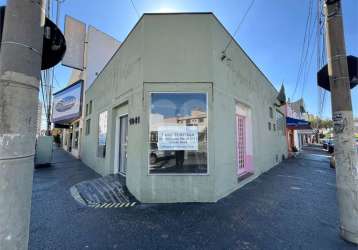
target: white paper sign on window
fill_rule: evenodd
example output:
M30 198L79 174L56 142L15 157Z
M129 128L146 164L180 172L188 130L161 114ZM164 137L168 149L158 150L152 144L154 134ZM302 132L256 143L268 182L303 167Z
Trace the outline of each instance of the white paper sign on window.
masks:
M185 150L198 151L198 126L159 126L158 129L158 150L173 150L171 151Z

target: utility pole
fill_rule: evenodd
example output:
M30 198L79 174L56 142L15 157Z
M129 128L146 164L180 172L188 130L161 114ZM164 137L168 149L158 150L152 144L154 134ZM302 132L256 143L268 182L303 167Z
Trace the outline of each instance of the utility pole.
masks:
M29 229L34 161L36 124L40 75L42 55L43 33L45 18L45 0L30 1L18 0L8 0L6 8L0 58L0 249L4 250L23 249L28 249Z
M47 123L46 134L47 136L51 136L51 122L52 102L52 96L53 80L54 68L50 69L46 69L46 78L44 79L45 85L46 83L45 88L47 89L46 93L48 102L47 107L48 107L47 110L46 119ZM47 13L46 15L50 20L51 16L50 17L51 9L51 0L47 2Z
M48 90L48 102L47 121L47 125L46 134L47 136L51 136L51 124L52 104L52 97L53 85L55 70L55 65L52 69L48 69L47 72L48 79L46 79ZM60 12L60 7L61 3L65 0L55 0L57 1L56 10L56 19L55 23L58 27L59 24ZM48 15L47 15L49 19L50 17L51 6L50 3L52 1L48 1L47 11Z
M331 95L333 126L334 124L335 147L336 171L337 193L338 202L340 217L340 228L341 236L346 240L358 244L358 173L357 152L354 145L353 138L353 121L352 106L348 68L344 38L342 13L340 0L325 0L326 38L328 67Z

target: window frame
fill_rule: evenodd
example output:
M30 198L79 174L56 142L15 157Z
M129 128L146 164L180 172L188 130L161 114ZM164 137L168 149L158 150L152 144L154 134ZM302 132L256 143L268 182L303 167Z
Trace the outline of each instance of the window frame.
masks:
M78 150L79 146L80 131L78 130L76 130L72 133L74 133L73 142L73 147L71 148Z
M210 176L210 169L209 158L210 160L209 151L209 130L210 132L209 125L209 96L208 91L201 90L185 91L164 91L166 90L160 91L154 91L148 90L147 93L148 98L147 103L148 104L147 111L147 133L146 140L147 146L146 145L147 168L147 175L150 176ZM206 150L207 154L206 161L207 164L206 173L150 173L150 151L151 153L150 144L150 119L152 99L152 94L205 94L206 98L206 110L207 116L206 114L207 124L207 137Z
M88 116L88 108L89 104L87 103L85 106L85 116Z
M90 135L91 125L91 118L87 118L89 119L86 119L85 126L86 126L85 129L85 133L86 137L88 135Z
M270 105L269 110L269 115L270 119L273 119L274 117L274 111L272 107Z
M282 121L282 127L280 130L277 125L276 125L276 131L280 134L282 131L282 136L286 136L286 118L284 114L280 110L276 109L275 110L275 116L276 124L277 124L278 124L277 119L278 119L278 115L281 115Z
M89 108L88 106L88 115L91 115L92 113L93 103L91 99L88 104Z
M108 118L109 113L108 110L103 110L98 113L98 117L97 122L98 126L97 130L96 147L97 147L96 152L97 150L96 154L97 158L105 159L107 155L107 147L108 141L107 143L108 135L108 126L109 116ZM100 116L102 113L106 113L106 136L105 145L101 145L99 144L100 126ZM104 147L103 153L104 154L100 155L99 147L102 146Z

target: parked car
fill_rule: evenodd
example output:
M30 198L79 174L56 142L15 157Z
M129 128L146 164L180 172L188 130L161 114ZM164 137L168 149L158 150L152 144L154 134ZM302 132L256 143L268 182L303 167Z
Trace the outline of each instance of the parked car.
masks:
M150 161L151 166L152 165L156 164L161 161L166 160L167 160L174 157L175 155L175 151L170 151L158 150L158 148L157 143L151 143Z
M330 141L332 141L332 139L323 139L321 140L322 144L322 145L324 149L328 149L328 144L329 146Z
M333 153L331 158L330 161L330 166L331 168L335 168L336 164L334 153ZM358 154L358 138L355 139L355 144L357 152ZM334 145L333 146L334 148Z
M327 149L330 154L332 154L334 152L334 148L335 142L332 138L328 143L327 145Z
M175 151L166 151L152 150L150 154L150 164L153 165L161 161L170 159L175 157Z

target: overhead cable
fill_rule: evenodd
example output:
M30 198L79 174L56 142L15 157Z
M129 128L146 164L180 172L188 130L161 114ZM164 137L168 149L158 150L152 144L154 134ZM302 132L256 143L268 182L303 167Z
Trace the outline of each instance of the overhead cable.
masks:
M229 41L225 47L223 51L223 53L224 55L226 51L231 44L233 40L237 34L240 28L244 22L255 1L256 0L252 0L245 13L239 23L236 29L235 30L235 31Z

